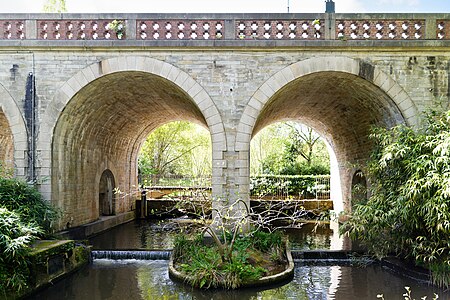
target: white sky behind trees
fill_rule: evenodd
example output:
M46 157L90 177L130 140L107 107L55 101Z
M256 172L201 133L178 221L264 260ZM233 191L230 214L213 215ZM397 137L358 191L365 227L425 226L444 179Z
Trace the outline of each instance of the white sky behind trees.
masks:
M66 6L69 13L104 13L108 12L123 13L190 13L194 12L201 13L210 13L214 12L223 13L283 13L287 12L287 5L289 1L290 13L321 13L325 11L325 0L71 0L66 0ZM334 0L336 4L336 13L378 12L429 12L433 13L446 12L450 12L450 0ZM41 13L45 0L0 0L0 13Z

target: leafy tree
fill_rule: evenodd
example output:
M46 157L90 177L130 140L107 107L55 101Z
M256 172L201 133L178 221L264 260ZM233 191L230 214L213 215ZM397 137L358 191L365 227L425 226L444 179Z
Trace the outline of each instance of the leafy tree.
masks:
M328 151L324 142L317 133L310 128L295 122L280 122L267 127L254 137L251 144L251 174L274 174L297 175L320 174L329 174L329 158Z
M313 157L313 153L315 144L320 140L320 136L315 133L312 128L301 126L297 126L289 121L284 124L290 128L289 139L286 143L286 148L287 160L293 163L297 160L298 156L300 156L306 161L306 165L310 166L312 162Z
M343 227L343 231L360 240L375 254L380 257L395 253L407 258L411 257L419 264L429 267L432 272L433 280L440 285L449 286L450 282L450 112L444 113L428 113L424 127L416 131L409 127L402 125L389 129L378 128L374 130L372 136L376 145L366 171L370 184L370 198L366 203L356 204L350 219Z
M43 12L52 13L60 13L67 12L66 5L66 0L46 0L43 7Z
M189 122L178 121L169 123L159 127L150 134L141 149L139 157L139 166L141 174L145 176L152 174L157 178L169 175L178 175L198 177L199 176L206 176L211 174L211 144L209 132L201 127Z
M268 172L266 164L266 161L271 161L271 166L268 167L271 169L279 169L282 162L282 158L279 154L280 149L283 149L284 143L285 138L281 132L279 124L274 124L269 126L268 126L262 130L256 135L253 138L251 142L251 164L250 168L251 174L263 174Z
M8 167L4 162L0 161L0 178L11 178L13 177L14 171L13 169Z

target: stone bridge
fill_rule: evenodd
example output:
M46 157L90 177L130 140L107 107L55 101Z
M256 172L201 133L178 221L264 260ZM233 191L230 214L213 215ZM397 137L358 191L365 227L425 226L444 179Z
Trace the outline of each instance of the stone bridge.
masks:
M450 74L450 14L347 14L320 13L312 14L0 14L0 158L6 166L14 168L15 175L36 183L45 197L64 211L59 229L90 223L103 214L119 215L133 209L137 182L137 155L144 140L151 131L164 123L176 120L192 121L208 128L211 134L213 151L212 193L218 199L249 199L249 174L250 142L253 135L271 123L284 120L297 120L315 129L324 137L335 154L333 171L335 210L351 209L351 187L355 172L368 156L371 145L368 137L371 125L392 126L403 122L413 127L420 123L420 113L429 107L448 105ZM119 196L110 191L116 186L124 193ZM117 27L106 26L115 19Z

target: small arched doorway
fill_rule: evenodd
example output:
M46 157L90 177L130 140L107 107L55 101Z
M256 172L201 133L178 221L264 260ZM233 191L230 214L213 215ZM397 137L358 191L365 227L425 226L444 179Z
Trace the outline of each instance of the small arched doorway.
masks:
M114 190L115 186L113 173L107 169L102 174L99 184L99 216L105 216L114 214Z

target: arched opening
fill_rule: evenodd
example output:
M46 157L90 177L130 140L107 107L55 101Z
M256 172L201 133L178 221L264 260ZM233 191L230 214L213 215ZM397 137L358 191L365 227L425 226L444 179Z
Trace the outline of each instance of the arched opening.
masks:
M252 139L251 144L251 153L250 174L266 174L289 175L330 175L330 159L327 147L325 142L318 133L311 128L297 122L287 121L289 122L279 122L269 125L256 134Z
M200 125L186 121L175 121L164 124L152 131L143 144L139 152L138 158L139 170L139 184L145 186L175 186L189 188L204 186L210 187L211 183L212 167L212 156L211 137L208 129Z
M103 170L108 169L114 174L114 181L120 192L109 211L118 214L133 209L134 202L138 197L138 152L149 133L161 125L170 121L185 120L207 127L205 118L191 97L181 88L169 80L154 74L141 71L121 71L102 76L88 83L76 93L65 106L59 117L54 129L52 147L52 200L58 206L64 208L65 214L61 224L69 222L71 227L87 223L98 218L99 212L98 204L99 188Z
M115 214L114 207L115 209L115 198L114 191L115 187L114 176L111 171L107 169L102 173L99 184L99 216L107 216Z
M332 196L335 209L339 207L338 212L344 210L350 210L351 184L354 167L364 162L368 157L372 146L369 137L371 127L375 125L389 127L404 121L402 114L390 97L380 88L362 77L349 73L333 71L321 71L299 77L289 82L277 90L267 101L258 115L252 132L252 136L271 123L284 120L295 120L313 128L326 140L336 156L335 171L332 167L331 173L336 172L339 182L334 188L341 194Z
M3 171L10 172L14 167L14 146L13 135L9 125L9 123L3 111L0 108L0 166L0 170Z
M251 178L250 193L251 198L294 199L307 199L326 200L330 199L330 160L333 156L328 153L332 150L321 136L311 128L293 120L273 123L264 128L253 137L250 146L250 174Z

